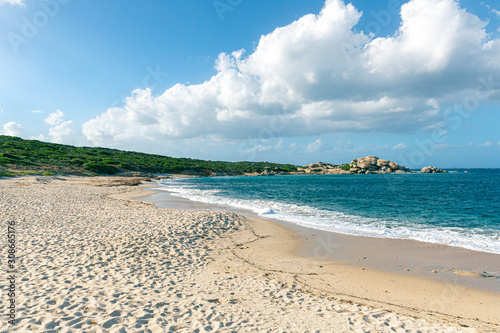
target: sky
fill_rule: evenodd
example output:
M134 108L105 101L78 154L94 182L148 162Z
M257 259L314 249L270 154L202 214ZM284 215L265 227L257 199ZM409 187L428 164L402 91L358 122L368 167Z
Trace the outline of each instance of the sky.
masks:
M183 0L144 1L0 0L0 134L63 144L106 147L181 157L235 161L269 161L304 165L319 161L340 164L362 156L375 155L414 168L430 165L446 168L500 167L500 4L493 0L420 0L354 1L328 0L211 0L205 1Z

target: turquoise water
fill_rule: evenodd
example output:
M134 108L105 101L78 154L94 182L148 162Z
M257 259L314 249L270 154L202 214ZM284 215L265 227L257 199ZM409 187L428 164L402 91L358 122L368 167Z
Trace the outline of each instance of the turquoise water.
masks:
M160 183L161 188L172 192L176 195L196 201L249 210L265 217L293 222L304 226L348 234L385 238L410 239L456 246L485 252L500 253L500 169L478 169L465 172L441 174L340 175L248 177L223 177L164 180Z

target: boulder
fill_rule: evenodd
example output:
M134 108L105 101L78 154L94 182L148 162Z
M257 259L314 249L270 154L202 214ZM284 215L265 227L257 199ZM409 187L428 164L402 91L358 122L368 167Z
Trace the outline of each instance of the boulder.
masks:
M357 167L363 169L368 169L369 164L368 164L363 161L362 162L358 162Z
M436 168L438 167L426 166L421 169L421 173L446 173L447 171L440 169Z
M387 160L382 159L378 159L377 162L377 166L382 167L387 166L389 165L389 161Z
M421 170L421 173L433 173L432 167L429 166L425 166L427 167L423 167Z
M274 174L274 172L270 171L266 166L265 170L260 173L260 175L265 176L275 175Z
M393 170L398 170L399 168L399 164L394 162L390 161L388 165L390 169L391 168Z
M391 173L392 170L387 166L384 166L380 168L379 173Z
M331 169L333 170L328 170L330 174L351 174L351 172L346 170L340 169Z

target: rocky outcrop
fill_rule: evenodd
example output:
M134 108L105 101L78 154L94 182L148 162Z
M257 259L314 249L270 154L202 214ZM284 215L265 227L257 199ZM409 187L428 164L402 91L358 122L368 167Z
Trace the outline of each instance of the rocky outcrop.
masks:
M439 169L436 167L428 166L421 168L421 173L444 173L448 172L445 170Z
M351 174L375 174L398 173L405 173L410 171L408 167L401 166L397 163L387 160L379 158L375 156L368 156L352 160L349 165L350 169L349 170Z
M291 174L288 172L284 171L280 171L277 167L273 170L271 170L267 167L265 167L265 168L262 172L258 173L259 172L249 173L244 174L247 175L254 175L265 176L284 175Z
M268 176L275 175L275 173L269 170L270 169L266 167L265 170L260 173L260 175L264 176Z
M313 163L309 165L302 167L298 169L299 173L312 174L339 174L344 172L345 170L342 169L341 166L328 163L320 162L316 162L318 163Z
M350 164L335 165L327 163L319 162L302 167L298 169L298 173L313 174L377 174L400 173L405 173L410 172L409 168L401 166L397 163L387 160L379 158L375 156L369 156L352 160Z

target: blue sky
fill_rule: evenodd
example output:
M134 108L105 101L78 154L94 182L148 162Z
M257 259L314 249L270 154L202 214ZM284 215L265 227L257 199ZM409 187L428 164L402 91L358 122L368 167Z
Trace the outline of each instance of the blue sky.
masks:
M207 159L272 161L305 164L320 161L339 163L367 155L378 155L415 168L428 164L443 167L500 167L500 23L500 5L495 1L414 0L366 1L233 0L207 1L136 1L0 0L0 134L78 145L110 147L175 156Z

